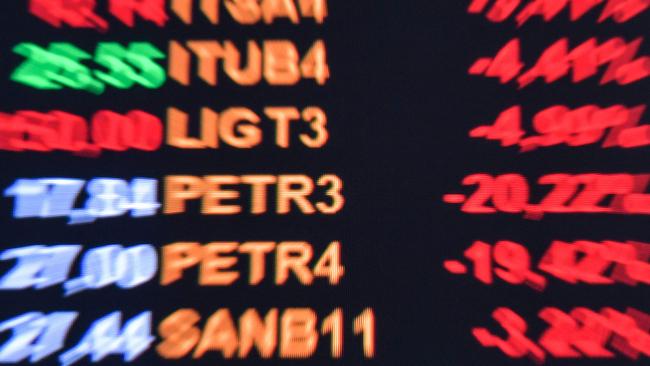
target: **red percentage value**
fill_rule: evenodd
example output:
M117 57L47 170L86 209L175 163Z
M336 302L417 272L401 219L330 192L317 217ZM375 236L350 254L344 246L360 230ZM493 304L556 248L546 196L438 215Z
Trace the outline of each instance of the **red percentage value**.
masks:
M602 148L616 147L627 148L634 148L650 145L650 125L638 126L647 106L641 105L630 108L620 105L615 105L608 107L601 107L594 105L587 105L574 109L561 105L552 106L537 113L532 120L534 129L538 135L526 136L526 132L522 128L522 107L518 105L503 111L492 125L479 126L470 131L469 136L473 138L482 138L499 141L503 147L518 146L523 153L542 147L565 145L575 147L594 144L602 141Z
M608 65L600 81L601 86L615 81L620 85L627 85L644 79L650 75L650 57L646 56L635 58L644 40L642 36L628 43L623 38L615 37L601 43L595 38L591 38L569 51L569 41L566 37L557 41L546 49L539 58L533 67L525 70L525 64L521 61L520 40L516 38L510 41L493 57L486 57L478 59L469 69L469 74L473 75L499 78L501 83L504 84L516 79L520 89L530 85L541 77L548 84L559 80L572 72L572 83L579 83L597 74L602 66Z
M644 193L650 181L650 174L635 175L623 173L619 174L603 174L595 173L575 175L558 173L543 176L536 182L540 185L552 186L539 203L531 203L531 188L526 178L519 174L503 174L495 177L489 174L473 174L466 177L461 183L466 186L478 185L477 189L468 197L462 194L448 194L443 196L443 202L462 205L461 210L468 214L523 213L527 218L539 219L546 213L588 213L611 214L650 214L650 194Z
M601 4L606 3L598 19L599 23L612 18L616 23L624 23L641 14L650 6L650 0L602 0L530 0L526 1L518 0L472 0L468 8L468 13L479 14L487 10L486 17L490 22L499 23L508 20L516 13L514 17L519 27L535 16L542 17L545 22L550 22L566 9L569 8L571 21L576 21ZM494 4L488 9L490 3Z
M487 328L473 328L472 333L482 346L489 348L495 347L511 358L530 357L538 363L543 363L548 355L557 358L615 358L615 351L634 360L639 359L641 355L650 357L650 315L629 307L624 313L608 307L598 312L582 307L576 308L567 313L557 308L546 307L537 315L549 325L536 343L527 336L528 324L523 318L511 309L503 307L495 310L492 316L508 334L505 339L491 333Z
M463 255L471 261L473 276L483 283L490 285L494 283L494 276L512 285L527 285L541 292L547 287L547 279L542 273L550 275L558 279L571 284L610 285L621 283L633 286L640 284L650 284L650 244L635 242L621 242L611 241L597 242L582 240L571 243L555 240L539 262L535 271L533 267L533 259L527 248L518 243L504 240L493 245L477 240ZM466 265L457 260L444 261L444 267L450 272L456 274L465 274L468 270Z

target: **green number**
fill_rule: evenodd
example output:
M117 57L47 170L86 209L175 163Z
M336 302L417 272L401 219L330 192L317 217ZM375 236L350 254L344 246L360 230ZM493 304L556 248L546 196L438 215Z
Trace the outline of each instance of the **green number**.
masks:
M14 47L13 52L27 58L11 75L11 80L37 89L50 90L59 90L65 87L86 91L96 94L103 94L106 84L119 89L128 89L137 84L150 89L160 88L166 81L166 72L164 68L157 64L154 60L165 58L165 54L150 43L142 42L136 42L129 44L128 49L116 42L103 42L98 44L94 58L96 63L106 68L106 71L96 70L92 71L81 63L84 60L93 59L91 55L69 43L51 43L47 50L33 43L21 43Z
M22 43L14 47L13 51L27 59L17 68L11 76L11 80L39 89L58 90L64 86L75 89L85 90L95 94L101 94L104 90L104 85L93 78L90 69L78 61L91 58L91 56L70 43L52 43L47 51L36 44L28 43Z

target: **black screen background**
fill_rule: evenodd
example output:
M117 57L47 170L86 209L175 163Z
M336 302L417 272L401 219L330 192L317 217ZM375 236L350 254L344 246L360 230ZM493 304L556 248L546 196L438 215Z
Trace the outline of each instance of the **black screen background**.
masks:
M494 55L509 39L520 36L524 61L529 65L555 40L569 35L573 47L592 36L602 39L620 35L629 40L647 34L648 14L621 25L609 22L596 26L597 11L572 24L565 11L551 24L534 18L518 31L513 23L496 24L466 13L467 1L329 1L330 15L322 27L307 21L296 27L283 20L271 26L239 26L226 17L218 27L201 18L190 28L174 17L164 29L141 20L133 30L110 18L111 29L104 34L90 30L52 27L27 13L26 1L0 1L0 94L4 113L25 109L47 111L56 109L88 117L101 108L123 113L136 108L163 117L169 105L190 112L195 127L200 106L221 110L231 106L247 106L260 113L266 105L321 106L328 114L330 139L325 148L313 150L295 144L286 151L273 146L271 134L266 134L264 146L255 149L183 150L167 147L155 152L104 153L98 158L84 158L61 152L47 154L2 152L0 186L5 188L18 178L61 177L89 179L93 177L153 177L161 180L165 175L268 174L304 173L314 177L333 172L345 181L346 208L335 216L274 215L201 216L195 204L183 215L104 219L88 225L67 226L65 220L12 220L12 199L2 197L0 214L4 248L35 244L83 244L86 248L115 243L129 245L148 242L158 247L178 241L310 241L318 255L332 240L341 240L346 274L339 286L333 287L322 281L305 288L293 280L282 288L273 285L269 266L265 282L253 288L240 281L233 287L199 288L195 271L188 271L183 280L165 288L153 282L126 292L111 287L63 298L60 286L41 291L3 292L0 296L0 320L30 311L74 310L82 313L70 332L65 350L75 345L93 320L118 309L128 318L148 309L154 312L154 327L178 308L196 308L206 318L219 308L229 307L235 317L251 306L265 312L272 307L313 307L321 319L340 305L346 316L345 358L333 361L329 355L329 337L321 338L317 355L309 360L223 360L219 353L209 353L199 360L164 361L151 349L132 364L137 365L264 365L324 365L341 364L478 366L532 364L531 360L510 360L495 349L482 349L470 334L471 327L486 326L501 335L489 315L498 306L509 306L529 320L531 335L540 334L543 325L535 314L546 305L569 310L576 306L648 309L650 299L644 287L571 286L553 280L544 293L500 283L487 287L468 276L452 276L443 269L442 260L459 258L475 239L490 242L506 239L524 243L539 259L552 240L650 240L647 216L547 215L542 221L525 220L519 215L467 215L441 201L442 194L461 191L461 179L471 173L522 173L532 182L546 173L626 172L650 172L648 149L602 149L595 145L579 148L557 147L521 154L514 148L501 148L498 143L467 138L470 128L492 122L505 108L521 103L527 116L553 104L639 105L648 101L648 83L598 86L596 77L575 86L565 79L550 85L539 82L521 91L489 79L468 76L466 70L476 58ZM222 75L219 87L209 87L195 78L190 88L169 80L160 90L108 88L101 97L75 90L39 91L9 81L9 75L23 59L10 51L18 42L71 42L92 54L97 42L149 41L166 53L168 40L231 39L242 47L247 39L286 39L294 40L303 53L315 39L325 39L332 77L323 88L308 80L294 87L239 87ZM360 338L351 336L350 320L366 307L373 307L377 318L377 354L374 360L363 360ZM633 363L619 357L615 360L548 360L547 365L623 365ZM121 364L121 359L113 355L99 365ZM49 357L42 365L56 364L56 357Z

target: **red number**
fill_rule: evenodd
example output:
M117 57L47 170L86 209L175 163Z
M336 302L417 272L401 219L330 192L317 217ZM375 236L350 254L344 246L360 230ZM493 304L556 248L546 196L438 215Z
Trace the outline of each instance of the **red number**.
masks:
M583 354L591 358L611 358L615 355L605 347L611 336L612 332L609 320L604 316L586 308L574 308L569 315L556 308L544 308L539 314L539 317L547 322L551 326L540 338L539 343L554 356L560 358L579 358Z
M553 213L609 213L650 214L650 194L639 192L644 192L650 180L650 175L612 174L602 174L598 173L573 175L560 173L546 175L539 178L538 185L555 185L538 204L528 204L530 189L526 178L519 174L506 174L495 177L487 174L474 174L466 177L463 181L463 185L478 185L478 188L465 200L465 195L451 195L449 203L458 203L465 202L462 207L462 211L468 213L493 213L497 212L534 214ZM608 197L613 197L608 207L599 206L600 202L606 202ZM493 208L488 204L489 200L493 203Z
M642 13L650 6L650 2L647 0L609 0L598 21L602 22L612 16L617 23L623 23Z
M620 207L621 212L628 213L639 213L650 214L650 195L641 192L645 192L650 182L650 175L644 174L646 175L634 175L634 187L631 193L620 196L621 198L612 204L613 207Z
M619 68L623 67L631 61L638 50L640 43L637 41L632 43L628 46L623 38L619 37L614 37L599 45L596 38L591 38L581 44L572 50L569 54L569 59L571 60L573 73L572 80L575 84L595 75L600 67L606 64L610 63L610 67L605 73L601 81L601 85L616 79Z
M570 60L568 53L568 39L564 37L546 49L533 68L523 74L517 79L520 89L523 88L532 83L539 77L544 77L547 84L554 82L567 75L571 67Z
M20 132L18 140L13 143L21 150L45 152L53 151L52 146L55 146L57 139L56 132L50 126L55 118L47 114L34 111L27 110L16 112L16 122Z
M541 260L538 267L541 270L567 282L574 284L578 283L575 269L576 251L576 247L565 242L559 241L553 241L551 245Z
M601 120L595 118L600 116L595 115L602 109L595 105L586 105L569 112L563 117L567 119L571 130L571 134L567 139L567 144L571 146L580 146L594 143L598 141L603 137L606 127L601 124Z
M485 205L492 195L494 190L494 180L490 175L484 174L474 174L465 178L462 183L464 185L472 185L479 184L478 188L465 203L462 208L462 211L468 213L493 213L497 211L493 208Z
M89 28L93 27L100 30L104 31L108 29L108 23L95 13L95 0L29 0L29 12L56 27L61 27L62 23L78 28L84 27Z
M517 80L520 89L529 85L543 76L547 84L552 83L567 75L573 69L573 83L584 80L596 74L601 65L610 64L600 81L601 85L615 81L620 85L625 85L639 81L650 75L650 56L635 58L643 41L642 37L636 39L628 44L623 38L614 37L599 45L593 37L569 52L568 38L563 38L555 42L544 51L534 66L519 76ZM524 66L520 58L520 40L516 38L507 43L498 53L494 59L486 58L480 58L469 69L470 75L484 75L488 77L499 77L502 84L509 82L519 74Z
M494 335L485 328L474 328L471 332L483 347L497 347L508 356L512 358L521 358L528 355L539 362L545 360L545 352L525 335L528 327L525 320L509 308L498 308L493 313L493 317L503 328L508 333L508 338L504 340Z
M571 198L576 194L578 187L578 183L575 178L567 174L552 174L550 175L545 175L539 179L538 183L542 185L554 184L556 186L546 196L539 205L542 211L559 213L564 212L569 212L570 210L566 205Z
M609 207L609 212L624 212L623 206L626 198L635 192L645 190L646 182L650 177L645 175L615 174L601 176L598 183L600 191L615 195Z
M549 325L538 340L543 349L526 337L527 326L526 321L509 308L499 308L494 311L492 317L497 320L507 333L507 339L498 338L485 328L475 328L471 331L483 347L497 347L508 356L512 358L520 358L528 355L539 364L545 360L545 350L557 358L612 358L616 355L607 346L622 353L632 359L637 360L641 354L650 355L650 315L629 307L625 314L611 308L605 308L598 312L582 307L574 308L569 314L555 307L545 307L537 315Z
M587 0L577 1L573 0L571 3L571 21L575 21L579 19L596 6L603 2L605 0Z
M624 124L627 122L630 115L630 110L622 105L614 105L609 107L600 109L594 112L591 119L591 125L595 128L601 128L605 129L607 128L619 126Z
M547 322L550 326L542 335L539 340L539 344L555 357L562 358L577 358L581 356L579 352L573 348L573 344L572 340L577 330L578 325L575 320L571 316L556 308L549 307L544 309L539 313L539 317L543 320Z
M588 241L578 241L574 243L578 252L585 256L575 264L575 274L578 280L587 283L594 285L601 284L614 284L613 280L603 276L604 272L613 264L610 259L609 248L605 245Z
M516 17L517 25L520 27L528 21L533 15L541 15L544 17L544 21L549 22L559 14L566 6L569 0L534 0L526 6Z
M161 146L163 138L163 128L162 123L159 118L150 114L136 110L128 113L127 116L134 124L135 134L131 146L134 148L145 151L155 151Z
M640 253L637 253L637 249L633 244L610 241L605 241L604 243L608 248L608 252L612 261L615 265L612 271L611 277L614 281L632 286L635 286L639 283L629 275L628 268L635 263L639 262L640 257ZM650 256L650 251L647 252Z
M634 59L643 41L643 36L636 39L627 45L624 40L618 38L615 40L621 40L613 47L617 50L611 53L611 59L609 67L601 79L600 84L603 85L615 80L622 85L626 85L640 80L650 75L650 58L644 57L638 59ZM608 60L610 57L606 57Z
M608 246L602 244L589 241L577 241L574 245L559 241L554 241L540 262L539 269L569 283L575 284L579 282L583 282L595 285L614 284L613 280L602 275L612 266L612 255Z
M571 126L564 117L570 112L569 108L561 105L557 105L545 109L534 116L533 121L533 125L537 133L541 134L541 136L533 136L522 141L522 145L527 151L538 145L545 146L550 146L560 144L566 141L571 131Z
M589 213L608 212L612 210L609 208L601 207L597 205L610 193L607 189L612 189L610 184L611 178L605 175L599 174L582 174L574 177L578 182L584 185L584 188L569 205L569 209L573 212L585 212ZM629 178L629 189L632 189L632 178L624 175L622 179Z
M635 329L627 329L623 328L621 332L614 337L611 342L612 347L632 359L637 360L642 353L650 357L650 337L648 333L650 330L650 315L633 308L627 308L625 315L633 319L636 324L634 324ZM607 316L612 313L621 314L612 309L603 309L602 313Z
M87 139L87 126L85 120L79 116L59 111L53 111L49 113L43 113L35 111L18 111L12 116L5 114L0 115L0 134L2 138L0 149L16 151L30 151L49 152L55 150L62 150L78 152L88 148Z
M484 75L488 77L499 77L502 84L506 83L516 77L524 66L524 65L520 60L520 40L515 38L507 43L497 54L494 59L482 58L476 61L469 70L470 75Z
M67 151L78 152L89 148L87 141L88 139L88 128L85 118L65 112L59 111L53 111L49 113L56 118L56 123L54 127L58 132L58 142L56 148Z
M601 313L608 321L608 325L618 337L626 343L628 349L643 353L648 356L650 356L650 336L647 332L640 329L638 324L634 317L620 312L610 308L604 308ZM648 315L637 311L638 313L646 316ZM635 309L629 309L628 312L629 312Z
M609 328L607 319L601 315L589 309L580 307L572 310L570 315L581 323L581 328L575 332L572 341L576 348L588 357L593 358L610 358L615 357L613 353L605 348L605 347L611 336L611 329Z
M647 262L650 260L650 244L632 241L625 244L617 243L613 242L609 244L610 248L610 252L617 263L612 273L612 278L617 281L633 286L637 285L640 282L647 285L650 285L650 263Z
M503 280L511 284L522 284L527 282L537 289L542 291L546 284L546 279L543 277L532 272L530 268L531 259L528 250L520 244L509 241L499 241L494 248L494 259L497 264L506 269L495 268L495 273Z
M494 185L493 201L496 208L502 212L515 213L522 212L526 206L529 198L529 189L527 181L524 177L518 174L505 174L507 175L502 175L497 178Z
M22 128L19 126L21 123L15 115L4 113L0 113L0 150L17 151L22 151L22 148L19 143L18 140L22 139Z
M486 15L489 20L493 22L502 22L509 18L520 4L522 0L498 0Z
M158 149L162 142L163 131L161 122L157 117L141 111L131 111L126 116L110 111L104 110L96 113L92 119L92 136L97 145L107 150L122 151L132 148L148 151L152 151Z
M155 23L156 25L160 27L164 26L168 19L165 9L165 0L110 0L109 7L109 11L117 18L129 27L133 27L135 24L135 14L138 13L142 18Z
M491 0L472 0L472 1L468 7L468 12L473 14L482 13L485 8L489 2Z
M496 180L490 175L482 174L474 174L465 178L462 183L464 185L471 185L478 184L479 188L475 191L465 203L462 208L462 212L473 213L493 213L497 211L496 209L486 205L487 201L492 198L497 209L501 211L513 213L522 212L526 205L529 195L529 188L526 180L523 176L516 174L508 174L497 177Z
M490 140L501 140L501 146L505 147L514 145L518 143L520 139L525 133L521 128L521 106L513 106L500 114L492 126L480 126L474 129L470 133L470 137L478 138L479 137L485 137Z
M584 42L572 50L569 55L573 65L572 72L572 81L575 83L582 81L594 75L598 72L598 67L604 62L599 59L599 51L598 43L596 38L591 38Z
M603 144L604 147L620 146L624 148L634 147L638 145L639 133L638 127L636 128L645 112L646 105L640 105L627 111L624 122L612 129ZM640 137L643 139L644 135ZM645 141L641 140L643 144Z
M71 151L78 155L91 156L97 156L102 148L111 150L122 151L132 148L147 151L153 151L158 149L162 143L164 133L162 123L159 118L150 114L137 110L130 112L125 116L109 111L100 111L93 116L92 127L92 137L97 145L88 142L89 129L86 121L83 117L65 112L56 110L48 113L43 113L35 111L19 111L12 115L0 113L0 149L16 151L39 151L44 152L56 150Z
M624 148L634 148L639 147L646 146L650 145L650 125L644 125L642 126L627 129L621 132L619 136L619 145Z
M607 128L622 125L629 119L629 112L623 105L616 105L605 108L601 108L595 105L586 105L573 110L563 105L556 105L545 109L537 113L533 118L533 126L538 134L521 140L519 144L523 151L529 151L541 146L550 146L565 143L571 146L580 146L595 143L602 138ZM482 132L481 129L489 126L482 126L472 131ZM623 129L619 134L627 131Z
M577 21L594 8L606 0L531 0L528 4L520 10L515 18L519 27L523 25L527 22L534 16L542 16L545 22L550 22L566 8L570 3L570 17L571 21ZM650 6L650 2L646 0L607 0L607 4L604 8L598 20L600 23L612 17L616 23L624 23L644 12ZM522 1L519 0L498 0L488 13L487 18L493 22L502 22L510 17L515 11ZM490 0L473 0L467 9L469 13L477 14L484 12Z
M96 113L92 119L92 133L93 141L99 146L104 149L118 151L124 151L128 149L125 138L129 138L128 133L130 131L123 131L131 126L124 126L129 124L129 120L124 116L114 112L106 110L103 110Z
M636 251L636 260L631 262L626 265L626 274L633 280L650 286L650 263L648 262L650 259L650 245L642 243L636 242L630 242L635 247Z
M488 244L477 240L471 247L464 252L465 257L473 261L474 272L474 276L482 282L488 284L493 284L491 254L491 246Z

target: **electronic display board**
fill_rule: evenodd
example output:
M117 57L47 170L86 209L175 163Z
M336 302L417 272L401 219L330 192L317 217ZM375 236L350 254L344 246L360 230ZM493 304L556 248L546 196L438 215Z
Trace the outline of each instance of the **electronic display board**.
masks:
M648 364L650 350L650 130L647 111L650 69L648 0L462 0L458 1L282 0L3 0L0 4L0 189L2 242L0 248L0 365L306 365L504 366L511 365L608 366Z

